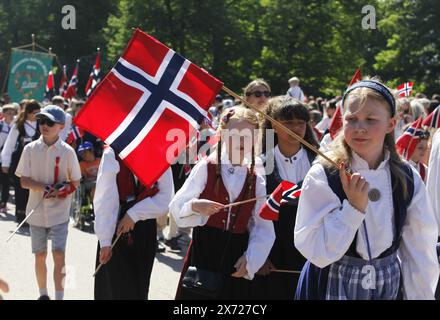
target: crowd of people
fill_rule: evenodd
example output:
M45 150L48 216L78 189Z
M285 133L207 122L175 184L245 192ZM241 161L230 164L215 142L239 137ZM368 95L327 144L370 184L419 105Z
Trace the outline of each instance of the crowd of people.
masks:
M86 131L80 138L73 135L72 120L85 102L74 99L68 102L58 95L46 106L35 100L3 104L0 126L0 140L2 171L0 213L9 214L10 187L14 188L16 222L20 224L29 212L36 209L28 220L40 299L50 300L46 282L47 272L45 263L48 238L52 239L52 252L55 263L55 299L63 299L62 275L72 194L83 187L93 199L96 235L98 239L96 266L102 267L95 277L95 299L147 299L155 254L164 250L158 239L173 250L183 250L178 240L185 236L191 239L179 280L176 284L176 299L189 300L212 299L326 299L330 300L373 299L438 299L440 204L440 134L432 127L422 127L411 156L407 157L408 149L396 148L397 139L407 133L416 120L425 118L439 109L440 95L434 94L430 100L423 93L410 98L401 98L377 79L366 78L350 86L342 96L328 98L308 96L301 90L299 77L291 77L287 93L274 96L268 83L262 79L255 79L243 88L242 101L229 96L217 95L209 111L211 120L203 123L195 144L197 161L190 161L189 147L149 189L144 186L111 148ZM272 203L279 211L276 219L268 220L259 214L268 197L284 180L293 183L302 190L300 197L286 197L279 203ZM286 132L286 127L319 151L319 155ZM238 132L244 134L234 143L235 135L225 136L220 132ZM7 283L0 280L0 290L7 290ZM162 232L168 224L168 234Z

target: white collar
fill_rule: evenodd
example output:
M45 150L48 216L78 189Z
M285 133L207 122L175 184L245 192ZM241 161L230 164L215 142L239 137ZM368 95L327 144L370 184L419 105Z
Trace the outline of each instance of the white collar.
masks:
M304 156L306 152L305 151L303 147L301 146L297 153L290 157L291 158L284 156L280 150L278 145L276 145L275 149L274 147L274 152L277 157L285 161L282 162L288 162L293 163L294 161L301 160Z
M389 150L386 149L384 152L384 159L379 165L376 169L370 169L368 163L356 153L352 150L352 168L354 171L365 170L370 170L374 171L375 170L379 170L385 168L388 164L390 158L390 154Z

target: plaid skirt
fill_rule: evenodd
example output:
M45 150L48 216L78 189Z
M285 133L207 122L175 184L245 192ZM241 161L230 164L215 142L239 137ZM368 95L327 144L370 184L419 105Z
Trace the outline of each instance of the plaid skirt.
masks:
M371 262L360 258L345 256L330 266L327 285L326 300L395 300L398 296L400 287L401 275L400 263L397 257L397 251L388 256L378 259L373 259Z

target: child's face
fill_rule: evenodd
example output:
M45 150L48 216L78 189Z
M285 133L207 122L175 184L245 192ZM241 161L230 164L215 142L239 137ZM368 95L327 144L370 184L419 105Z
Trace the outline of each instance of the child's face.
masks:
M250 95L245 97L246 101L260 109L260 110L264 108L267 103L270 96L266 97L265 93L269 92L270 95L270 91L269 90L266 86L260 85L251 90L249 93L250 93Z
M44 124L39 123L39 129L42 136L47 139L54 139L58 137L59 136L59 132L63 130L64 126L64 124L55 123L51 126L48 124L51 124L50 121L47 121L49 119L43 118L45 121L43 121Z
M422 159L424 158L428 148L428 144L426 139L422 139L417 145L413 154L411 158L411 160L417 163Z
M15 115L15 112L13 110L9 110L5 112L3 112L3 116L4 116L6 122L8 123L12 122L13 119Z
M384 101L368 98L361 106L359 98L348 98L344 105L346 110L343 119L343 124L345 140L352 150L366 160L378 157L382 154L385 136L393 131L396 123L395 119L390 117L389 105Z
M91 162L95 160L95 158L93 150L89 149L80 153L81 158L88 162Z
M289 129L302 138L304 138L306 131L307 126L307 122L303 120L299 119L294 119L292 120L279 120L279 122ZM298 146L300 143L295 139L286 133L274 123L274 130L277 135L278 140L278 144L288 147Z
M250 157L252 153L252 146L256 143L254 134L255 126L247 121L235 119L231 119L228 123L226 130L222 130L222 140L226 142L229 158L232 164L240 165L245 157Z

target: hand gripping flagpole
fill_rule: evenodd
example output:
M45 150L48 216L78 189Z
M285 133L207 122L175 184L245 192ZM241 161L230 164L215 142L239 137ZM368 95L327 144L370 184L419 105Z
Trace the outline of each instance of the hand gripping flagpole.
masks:
M314 146L295 133L273 118L265 113L261 111L255 106L246 101L237 94L231 90L224 86L223 85L222 89L231 96L240 101L244 104L249 107L256 112L262 115L265 119L269 120L272 124L276 124L280 129L307 147L312 151L319 155L332 164L337 168L339 168L339 165ZM350 179L351 173L347 168L346 170L347 175Z
M116 239L114 241L111 246L111 250L113 250L113 248L116 244L119 239L123 233L121 232L120 232ZM93 275L94 278L98 272L102 267L105 264L101 263L100 263L96 269Z

